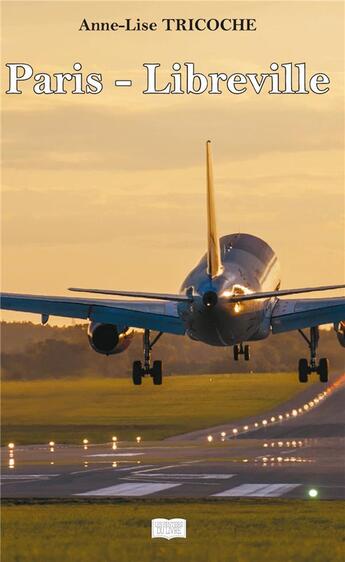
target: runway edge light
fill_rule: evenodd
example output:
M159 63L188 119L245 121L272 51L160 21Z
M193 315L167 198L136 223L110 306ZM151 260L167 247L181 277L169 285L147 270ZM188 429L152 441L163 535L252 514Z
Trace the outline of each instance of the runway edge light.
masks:
M314 488L310 488L312 489L309 489L308 494L310 498L314 498L318 497L318 490Z

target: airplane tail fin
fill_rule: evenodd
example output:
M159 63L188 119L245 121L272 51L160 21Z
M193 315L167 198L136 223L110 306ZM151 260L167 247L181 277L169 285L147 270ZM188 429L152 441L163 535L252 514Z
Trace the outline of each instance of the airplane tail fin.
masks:
M210 278L213 278L217 276L221 273L222 269L219 240L217 232L214 190L213 171L211 149L211 141L206 141L206 157L207 179L207 214L208 236L207 261L207 272Z

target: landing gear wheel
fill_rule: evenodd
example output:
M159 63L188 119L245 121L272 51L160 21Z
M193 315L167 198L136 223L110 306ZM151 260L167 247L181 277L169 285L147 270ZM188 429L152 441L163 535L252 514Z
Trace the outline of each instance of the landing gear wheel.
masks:
M156 385L161 385L162 383L162 361L158 360L153 362L152 373L153 384Z
M307 383L308 381L309 367L307 359L304 359L304 358L299 360L298 370L299 378L299 382L302 383Z
M244 357L245 361L249 361L250 357L250 349L249 345L245 345L244 348Z
M142 368L141 361L134 361L133 364L132 377L134 385L141 385L142 383Z
M328 381L328 369L329 363L327 358L321 358L319 362L319 365L317 371L319 375L320 381L320 382L325 383L329 382Z
M233 346L233 357L235 361L238 361L239 357L239 347L237 344Z

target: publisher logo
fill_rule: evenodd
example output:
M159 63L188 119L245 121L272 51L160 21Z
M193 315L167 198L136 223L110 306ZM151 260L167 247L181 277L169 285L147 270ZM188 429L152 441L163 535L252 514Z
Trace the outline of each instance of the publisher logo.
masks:
M180 518L167 519L163 518L156 518L152 519L151 526L151 538L163 538L169 540L175 538L186 538L186 519Z

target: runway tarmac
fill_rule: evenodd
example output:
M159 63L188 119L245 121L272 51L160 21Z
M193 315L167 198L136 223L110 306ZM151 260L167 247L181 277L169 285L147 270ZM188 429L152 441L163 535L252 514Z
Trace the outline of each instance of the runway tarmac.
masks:
M263 415L153 443L115 442L97 445L87 444L78 446L48 445L16 446L2 449L2 474L1 481L3 498L80 498L91 499L124 497L159 498L213 498L218 500L236 497L257 497L310 498L311 492L321 499L339 499L345 496L344 468L345 452L344 417L345 393L345 374L327 386L313 385L288 402Z

